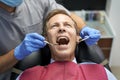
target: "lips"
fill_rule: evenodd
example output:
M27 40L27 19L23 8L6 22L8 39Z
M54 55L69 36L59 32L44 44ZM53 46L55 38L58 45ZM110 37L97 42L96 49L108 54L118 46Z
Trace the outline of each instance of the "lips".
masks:
M56 43L58 43L60 45L67 45L69 42L69 38L65 36L61 36L63 37L58 37L56 41Z

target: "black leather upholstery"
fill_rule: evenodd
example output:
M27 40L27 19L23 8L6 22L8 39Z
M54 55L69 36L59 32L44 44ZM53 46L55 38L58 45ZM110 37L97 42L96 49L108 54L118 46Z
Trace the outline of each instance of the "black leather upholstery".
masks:
M77 46L76 51L76 55L77 61L78 63L86 61L91 61L97 63L101 63L105 58L101 50L97 44L90 46L88 46L84 43L86 42L83 42L78 45Z

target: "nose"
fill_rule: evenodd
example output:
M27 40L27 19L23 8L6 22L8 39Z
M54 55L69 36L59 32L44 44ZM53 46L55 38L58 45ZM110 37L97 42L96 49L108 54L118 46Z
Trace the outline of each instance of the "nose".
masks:
M60 26L59 29L58 33L62 33L67 31L65 29L64 26Z
M66 31L62 29L61 29L60 28L59 33L62 33Z

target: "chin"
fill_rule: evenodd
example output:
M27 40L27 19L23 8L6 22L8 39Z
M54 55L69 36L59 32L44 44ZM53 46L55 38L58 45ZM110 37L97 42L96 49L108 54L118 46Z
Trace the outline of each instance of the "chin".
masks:
M56 54L54 55L57 61L72 61L70 60L74 58L74 54L66 53L58 53L60 54Z

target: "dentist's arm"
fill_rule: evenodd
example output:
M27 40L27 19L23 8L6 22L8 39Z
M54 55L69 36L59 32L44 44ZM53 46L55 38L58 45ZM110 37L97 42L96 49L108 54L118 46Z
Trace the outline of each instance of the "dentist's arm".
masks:
M10 51L4 55L0 56L0 75L3 71L4 72L14 66L18 61L14 56L14 49Z
M39 49L44 47L46 44L47 43L44 43L45 38L42 36L36 33L31 33L27 34L25 38L21 44L17 46L14 50L12 50L4 55L2 56L0 56L0 73L4 72L9 69L13 67L18 61L23 59L27 56L29 55L33 52L39 50Z

